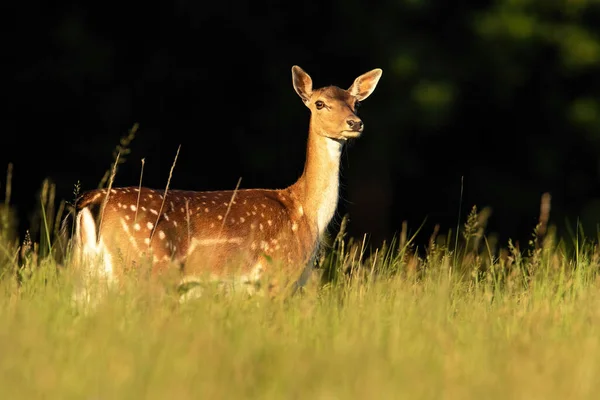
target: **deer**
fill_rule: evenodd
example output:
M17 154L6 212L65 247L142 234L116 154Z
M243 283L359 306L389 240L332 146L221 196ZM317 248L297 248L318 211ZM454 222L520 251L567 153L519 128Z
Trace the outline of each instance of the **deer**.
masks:
M361 136L365 125L357 114L360 103L371 95L382 75L382 69L377 68L358 76L347 90L332 85L314 89L311 76L296 64L292 68L292 87L310 112L307 146L303 172L294 183L284 189L244 189L213 191L162 190L138 186L97 189L84 192L75 202L74 256L85 268L92 269L109 282L117 282L127 268L139 268L142 258L150 264L151 275L176 270L180 285L205 279L237 282L252 294L264 287L270 293L278 293L278 288L302 287L310 275L319 246L338 206L339 194L340 159L345 143ZM281 284L276 280L265 282L270 273L279 273L287 279Z

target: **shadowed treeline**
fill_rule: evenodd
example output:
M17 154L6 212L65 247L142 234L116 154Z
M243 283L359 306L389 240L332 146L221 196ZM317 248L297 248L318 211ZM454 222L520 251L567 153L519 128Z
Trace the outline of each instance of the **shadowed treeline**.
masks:
M600 212L598 148L600 144L600 2L593 0L567 1L500 0L471 5L450 2L415 0L369 2L332 0L296 2L179 2L128 8L100 3L33 4L20 2L7 6L17 27L8 36L8 121L3 121L0 154L2 165L14 164L11 201L18 208L21 234L30 224L44 177L56 183L56 198L71 200L74 185L80 180L82 189L95 188L112 161L112 151L135 122L140 128L116 176L115 185L137 185L143 157L145 186L164 188L178 145L181 149L170 187L200 190L233 189L241 176L241 187L283 187L293 182L302 171L309 113L292 89L290 66L298 64L312 76L316 86L331 84L348 87L356 76L378 66L385 71L376 93L360 109L366 133L348 148L342 160L342 198L339 215L350 212L349 234L359 237L369 232L374 245L400 230L404 220L413 232L426 219L422 234L424 243L437 223L443 232L456 227L461 204L461 221L473 205L492 208L487 230L498 233L500 238L528 239L538 219L541 194L552 194L551 222L561 227L579 221L588 235L595 235Z

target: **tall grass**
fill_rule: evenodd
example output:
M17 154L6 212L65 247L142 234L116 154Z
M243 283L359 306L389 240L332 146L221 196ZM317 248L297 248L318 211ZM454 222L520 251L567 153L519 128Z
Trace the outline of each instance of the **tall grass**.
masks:
M354 399L358 398L455 399L597 399L600 356L600 298L598 274L600 257L597 242L578 234L562 240L548 223L550 197L542 197L539 224L533 228L531 242L522 248L510 241L502 246L484 232L490 210L473 207L456 233L441 234L437 226L425 248L417 248L406 225L397 237L377 250L369 248L368 241L345 237L345 220L319 256L319 266L305 290L292 297L273 300L223 292L209 285L199 299L181 304L176 290L166 281L150 280L141 274L128 275L118 289L110 292L92 313L82 313L70 303L78 274L67 261L59 265L54 258L60 207L49 207L48 197L39 199L45 213L39 233L18 243L12 230L9 200L0 210L0 336L0 395L5 399L68 398L128 399L269 398Z
M430 398L434 399L503 398L596 398L600 355L600 297L598 291L598 245L581 239L573 251L549 233L537 248L533 240L531 248L521 253L512 245L494 255L477 234L478 213L474 210L463 228L463 246L456 252L434 238L420 256L408 238L401 247L400 240L376 251L366 252L366 244L337 235L321 258L321 268L303 293L281 301L223 293L209 286L200 299L180 305L176 291L137 275L127 278L119 291L111 292L93 313L81 314L70 302L76 276L68 266L58 267L51 256L22 257L17 264L5 258L0 286L0 388L3 398L328 398ZM14 243L2 242L10 254L19 252Z

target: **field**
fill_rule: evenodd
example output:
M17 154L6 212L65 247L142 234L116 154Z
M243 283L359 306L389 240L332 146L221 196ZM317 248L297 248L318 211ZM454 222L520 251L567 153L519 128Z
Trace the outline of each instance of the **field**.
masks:
M511 243L500 247L484 235L486 212L474 208L460 227L459 241L436 232L425 249L416 248L405 230L386 247L368 252L365 243L344 238L344 220L339 233L322 254L320 267L303 293L287 299L274 299L228 294L208 286L202 298L180 305L176 292L140 276L131 276L119 291L109 292L96 309L85 313L71 304L71 294L78 278L67 265L58 265L50 255L55 230L49 222L55 216L42 192L40 243L18 242L11 230L10 205L2 207L0 238L0 392L3 398L117 399L122 398L277 398L345 399L364 398L449 399L581 399L597 397L600 354L600 301L598 274L600 255L597 244L576 234L566 240L558 240L542 215L528 246L520 250Z

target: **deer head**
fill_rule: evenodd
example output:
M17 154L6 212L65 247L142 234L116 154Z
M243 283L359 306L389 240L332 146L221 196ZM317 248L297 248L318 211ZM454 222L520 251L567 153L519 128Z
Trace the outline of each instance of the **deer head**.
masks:
M382 69L374 69L356 78L353 84L346 90L333 86L313 90L311 77L299 66L293 66L292 71L294 89L304 103L311 111L311 126L316 129L316 134L337 140L345 140L359 137L364 129L364 124L357 114L360 102L367 98L374 90L382 74Z

